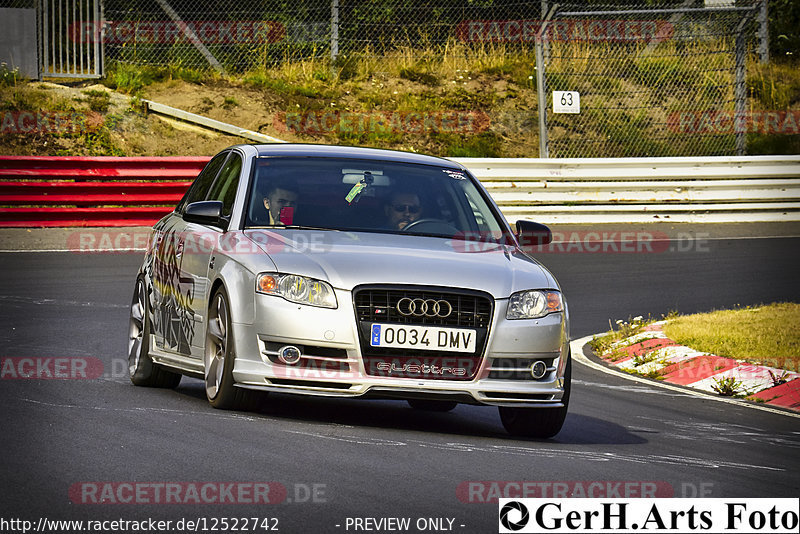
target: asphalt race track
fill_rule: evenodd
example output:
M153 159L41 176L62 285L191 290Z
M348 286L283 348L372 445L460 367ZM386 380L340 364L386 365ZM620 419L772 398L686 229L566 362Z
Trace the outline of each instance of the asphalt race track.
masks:
M0 327L3 357L93 357L102 361L103 377L90 380L0 380L2 498L0 517L34 521L59 519L206 520L207 532L219 518L267 518L283 532L355 532L353 518L411 518L412 533L419 518L441 520L427 531L498 532L498 506L484 501L492 496L489 483L469 485L470 481L534 481L544 497L560 488L586 488L593 482L631 482L620 496L636 496L637 489L654 487L674 497L797 497L800 493L800 418L721 402L626 380L575 363L572 399L565 427L553 441L515 440L504 432L495 408L461 405L449 414L419 412L398 401L325 400L270 394L255 413L223 412L208 407L200 381L184 378L176 391L136 388L127 379L126 356L129 303L141 254L82 254L71 252L0 253ZM703 242L671 243L671 249L652 253L551 253L539 257L559 278L570 306L573 339L608 329L609 319L711 310L715 308L800 299L800 235L768 238L757 231L743 237L719 236L711 229ZM268 483L276 504L246 504L248 493L235 504L210 504L187 499L184 504L145 503L153 485L175 483ZM92 504L86 488L113 487L109 483L150 484L138 498L127 490L131 503Z

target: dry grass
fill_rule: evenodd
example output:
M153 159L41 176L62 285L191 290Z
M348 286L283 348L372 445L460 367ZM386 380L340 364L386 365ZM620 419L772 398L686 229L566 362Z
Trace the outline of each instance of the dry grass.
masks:
M752 98L750 102L754 110L775 110L796 109L800 102L800 78L798 74L797 64L782 64L770 63L764 65L752 59L748 64L749 69L748 84L748 89Z
M641 332L643 328L654 321L650 316L646 319L640 316L635 318L630 318L626 321L621 320L617 320L615 325L609 319L609 330L603 334L593 338L589 343L593 350L600 355L604 355L612 361L615 361L628 355L624 352L617 350L612 351L612 345L627 338L635 335Z
M721 356L767 365L792 371L800 371L800 303L776 303L768 305L730 310L720 310L705 314L682 316L670 321L665 328L666 335L677 342L697 350L707 352Z
M187 68L179 60L169 67L149 67L120 62L110 65L104 84L130 95L143 96L158 83L189 84L198 88L223 88L233 103L256 97L265 103L251 115L260 117L252 127L280 137L280 131L268 131L275 115L289 111L337 110L359 113L409 113L473 111L488 115L487 127L479 132L367 133L357 135L339 132L296 136L293 141L341 143L416 151L449 157L528 157L538 155L538 136L535 56L533 47L512 43L463 43L454 37L442 45L423 38L342 55L332 66L328 55L315 50L286 51L283 57L272 57L266 47L252 69L243 73L232 70L225 77L213 71ZM729 53L709 53L730 48L730 42L710 40L694 42L667 40L651 48L645 43L551 42L547 74L548 90L580 90L584 112L580 115L549 114L552 156L621 156L715 154L732 143L733 135L697 136L668 131L669 117L682 110L733 110L733 67ZM752 57L747 64L751 111L797 109L800 104L800 72L795 65L760 65ZM0 68L0 108L11 110L57 110L74 104L47 100L47 96L18 94L20 84L14 74ZM800 136L748 133L748 153L797 153ZM101 112L105 103L95 98L93 110ZM222 103L225 110L240 108ZM123 143L118 149L130 152Z

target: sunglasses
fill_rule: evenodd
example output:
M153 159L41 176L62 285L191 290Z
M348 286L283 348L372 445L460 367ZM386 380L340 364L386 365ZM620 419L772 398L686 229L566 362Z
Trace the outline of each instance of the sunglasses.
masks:
M402 213L406 211L410 213L415 214L420 211L420 205L415 205L406 204L404 205L394 205L392 206L395 211L399 213Z

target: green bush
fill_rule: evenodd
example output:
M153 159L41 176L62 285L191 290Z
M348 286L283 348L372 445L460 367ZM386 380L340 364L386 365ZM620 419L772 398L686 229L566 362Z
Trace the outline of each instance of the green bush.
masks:
M800 59L800 3L795 0L770 0L768 5L769 13L769 33L770 53L775 60L782 60L797 63Z
M21 79L19 74L18 69L9 69L7 63L0 63L0 87L13 86L17 84Z

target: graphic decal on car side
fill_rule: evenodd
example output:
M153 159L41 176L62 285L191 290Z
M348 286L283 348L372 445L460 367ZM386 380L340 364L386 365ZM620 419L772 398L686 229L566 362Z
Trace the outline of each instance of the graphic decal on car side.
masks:
M147 263L148 269L147 275L152 281L154 290L153 295L153 327L159 348L166 348L184 354L190 354L190 349L195 333L195 321L194 314L189 305L194 295L195 287L193 278L181 276L182 253L184 244L174 232L159 233L155 241L151 257Z

